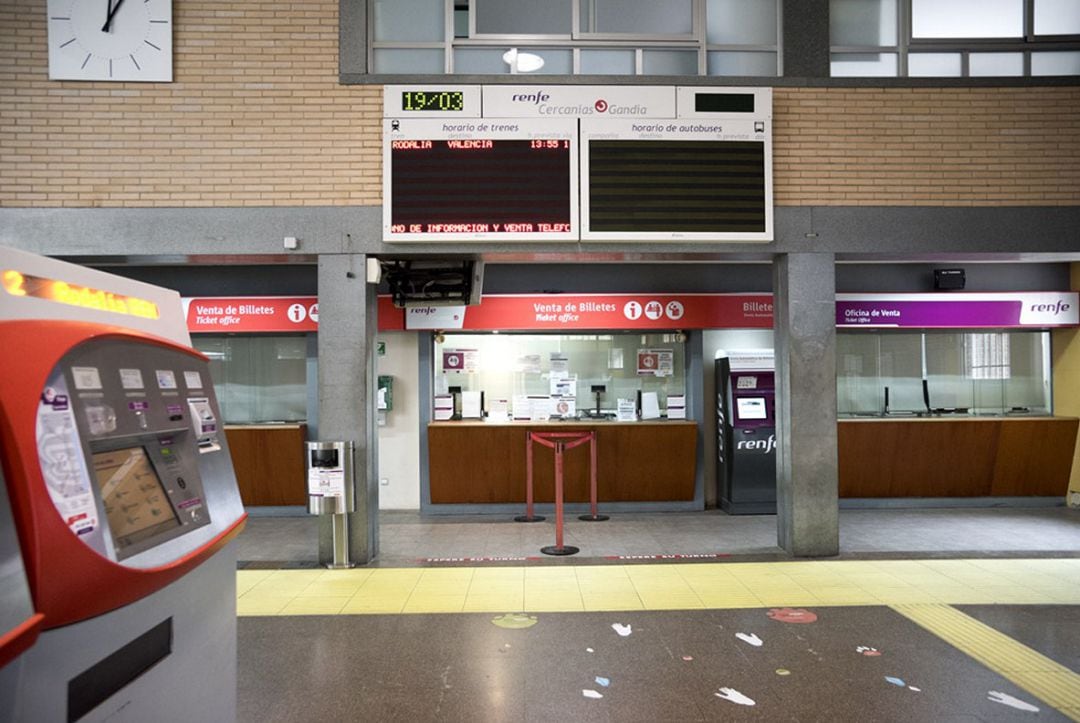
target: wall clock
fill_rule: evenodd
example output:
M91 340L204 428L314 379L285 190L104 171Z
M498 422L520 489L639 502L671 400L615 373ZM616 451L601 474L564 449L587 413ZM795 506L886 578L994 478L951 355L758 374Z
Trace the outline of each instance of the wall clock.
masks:
M58 80L85 80L170 82L172 78L172 0L48 0L49 79Z

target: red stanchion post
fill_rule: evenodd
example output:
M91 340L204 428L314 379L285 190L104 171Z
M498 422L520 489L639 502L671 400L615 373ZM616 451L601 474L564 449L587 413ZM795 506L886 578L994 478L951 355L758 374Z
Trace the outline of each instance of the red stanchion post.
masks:
M563 513L564 495L564 450L579 445L586 440L582 438L567 447L565 442L557 440L553 442L545 437L559 438L578 435L568 434L551 434L547 435L538 435L538 439L546 446L552 447L555 451L555 501L556 523L556 545L541 548L541 552L545 554L562 556L576 554L580 548L563 544L563 533L564 517Z
M526 435L526 514L514 517L514 521L521 522L536 522L543 521L545 517L534 515L534 497L533 474L533 432L527 430Z
M597 464L597 453L596 434L594 430L589 433L590 457L590 514L579 516L579 519L585 521L605 521L611 518L606 515L598 514Z

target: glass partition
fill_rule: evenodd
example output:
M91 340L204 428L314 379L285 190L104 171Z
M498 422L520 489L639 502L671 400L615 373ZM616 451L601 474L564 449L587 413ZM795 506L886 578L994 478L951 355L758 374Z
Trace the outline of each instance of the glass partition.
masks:
M306 421L306 337L302 335L287 335L203 336L195 335L192 339L194 347L208 357L215 392L225 422L240 424L274 421Z
M1049 333L1042 331L929 331L925 332L841 332L837 334L838 412L843 416L863 416L948 414L998 415L1017 414L1047 415L1052 413L1050 379Z
M564 401L569 405L543 416L580 417L601 415L614 416L620 399L637 403L638 392L654 392L661 411L668 409L668 396L686 394L686 344L683 334L654 334L616 333L573 335L526 334L450 334L436 338L434 349L434 393L443 396L458 388L463 392L484 392L484 411L500 408L500 402L507 402L507 412L517 418L535 418L536 414L520 407L527 405L534 408L537 400Z

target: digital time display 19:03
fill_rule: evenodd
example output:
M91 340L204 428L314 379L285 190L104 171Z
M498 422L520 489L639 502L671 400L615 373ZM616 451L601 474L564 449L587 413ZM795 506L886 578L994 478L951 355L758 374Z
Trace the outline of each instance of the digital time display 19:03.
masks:
M402 111L438 111L451 112L463 110L464 93L460 91L404 91L402 95Z

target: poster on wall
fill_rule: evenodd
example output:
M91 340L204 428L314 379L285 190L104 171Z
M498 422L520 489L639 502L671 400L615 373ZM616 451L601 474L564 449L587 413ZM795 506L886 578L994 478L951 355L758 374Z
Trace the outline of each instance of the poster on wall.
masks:
M674 351L669 349L638 349L637 354L637 375L642 376L650 376L663 377L672 375L674 367Z
M540 354L528 354L518 358L515 365L515 371L521 373L534 373L538 374L542 371Z
M479 354L478 350L470 349L444 349L442 353L442 358L443 362L442 367L445 373L453 372L456 373L475 373L478 366L478 360Z

